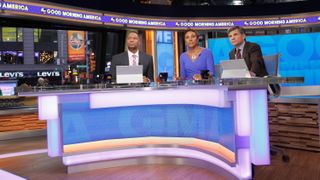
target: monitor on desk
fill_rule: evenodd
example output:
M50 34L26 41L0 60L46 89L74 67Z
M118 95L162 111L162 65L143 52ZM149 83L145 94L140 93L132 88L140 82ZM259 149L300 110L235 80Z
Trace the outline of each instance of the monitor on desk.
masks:
M116 83L120 84L135 83L143 83L143 66L141 65L137 65L139 66L116 66Z
M250 78L251 76L244 59L239 59L235 60L225 60L220 62L221 73L221 77L222 79L227 78Z

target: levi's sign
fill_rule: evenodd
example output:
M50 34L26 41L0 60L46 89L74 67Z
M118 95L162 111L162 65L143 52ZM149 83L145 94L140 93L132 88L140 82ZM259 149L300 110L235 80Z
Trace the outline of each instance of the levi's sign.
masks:
M24 77L24 73L22 72L0 72L0 78L15 78Z
M58 71L46 71L42 72L37 72L37 76L40 77L49 77L60 76L60 72Z
M8 78L13 79L27 77L57 77L61 76L61 72L59 71L2 71L4 72L0 72L0 78Z

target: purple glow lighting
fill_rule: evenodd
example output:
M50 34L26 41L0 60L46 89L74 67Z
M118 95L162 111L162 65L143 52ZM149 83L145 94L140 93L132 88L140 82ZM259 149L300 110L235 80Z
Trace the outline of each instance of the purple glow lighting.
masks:
M17 56L19 57L23 57L23 52L21 52L19 51Z
M39 119L42 120L47 120L47 137L48 151L48 155L51 157L61 156L62 154L62 150L61 133L59 116L58 105L58 96L39 96L38 99L38 109Z
M42 120L54 120L59 119L58 110L58 97L56 96L39 96L38 99L38 109L39 119Z
M238 163L238 172L239 172L242 179L251 179L252 174L251 169L250 154L250 150L248 149L240 149L237 151Z
M216 28L225 29L236 25L250 27L277 27L284 26L305 25L319 23L319 15L315 14L312 16L302 15L290 17L276 16L259 17L257 18L235 19L230 17L223 20L216 18L189 18L167 19L163 17L155 17L150 20L150 18L141 16L136 16L125 14L106 14L105 12L89 11L84 12L75 7L71 7L67 9L59 5L49 6L45 4L32 2L32 4L27 1L22 2L4 2L0 3L0 9L6 13L8 12L23 13L27 16L32 16L37 15L46 18L62 18L73 21L78 20L84 21L88 23L93 23L103 25L120 26L124 25L130 27L165 29L184 29L188 28L201 29L209 29Z
M130 93L123 91L103 93L90 93L90 108L106 108L113 107L136 106L142 105L163 104L193 104L210 106L219 107L230 107L230 103L228 101L226 97L227 89L173 89L161 90L139 91L130 91Z
M236 100L236 107L235 111L236 117L236 135L245 137L246 136L250 136L250 156L251 162L257 165L266 165L270 164L269 143L268 125L267 110L267 97L266 90L241 90L235 92ZM238 153L238 157L240 156Z
M62 134L60 126L60 120L58 119L56 120L51 120L47 121L47 139L48 155L51 157L55 157L62 156L62 139L61 134Z
M249 91L247 90L239 90L241 91L236 91L236 102L235 100L236 106L235 104L236 108L236 131L237 135L242 136L250 136L251 131L250 122L251 124L250 110Z
M269 146L270 148L269 139L268 114L267 94L266 90L254 90L256 91L251 91L250 96L250 102L251 116L252 122L251 120L252 129L251 127L250 146L251 162L256 165L269 165L270 163L270 151Z

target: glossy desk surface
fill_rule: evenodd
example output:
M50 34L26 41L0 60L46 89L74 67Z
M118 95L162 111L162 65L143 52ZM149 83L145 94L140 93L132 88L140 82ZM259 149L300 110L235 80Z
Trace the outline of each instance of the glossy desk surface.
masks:
M155 83L127 84L109 84L105 83L95 84L88 84L70 85L58 86L38 87L18 92L18 96L38 96L52 94L65 94L84 93L99 92L129 90L139 90L143 91L148 90L158 90L162 89L183 88L201 88L205 87L218 88L225 88L229 90L254 89L265 89L268 84L273 84L296 83L300 83L304 81L303 77L284 77L286 78L278 77L268 77L264 78L247 78L225 79L204 80L200 81L170 81L163 83Z

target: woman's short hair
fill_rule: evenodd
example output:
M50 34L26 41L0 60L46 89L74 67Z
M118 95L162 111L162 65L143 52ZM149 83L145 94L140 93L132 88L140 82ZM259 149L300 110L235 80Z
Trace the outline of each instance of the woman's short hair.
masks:
M188 32L192 32L196 34L197 38L198 36L197 30L196 32L194 29L187 29L184 33L184 38L185 36Z

